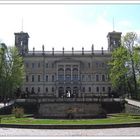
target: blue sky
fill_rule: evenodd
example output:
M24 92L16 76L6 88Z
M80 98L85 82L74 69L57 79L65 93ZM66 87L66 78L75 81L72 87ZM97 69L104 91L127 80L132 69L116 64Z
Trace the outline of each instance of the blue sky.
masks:
M20 32L22 29L22 17L23 19L23 31L28 32L30 37L29 44L29 48L31 51L34 46L36 50L41 50L43 43L45 46L45 50L51 50L53 46L57 50L61 50L63 46L67 50L71 50L72 46L77 50L81 50L83 46L86 50L90 50L93 43L95 48L99 50L102 46L107 50L107 33L113 31L113 17L114 19L114 27L115 31L122 31L123 35L127 32L133 31L140 34L140 4L125 4L73 4L65 5L67 4L62 4L57 5L57 4L52 5L44 4L46 5L41 4L37 5L32 4L30 5L0 5L0 15L1 19L0 26L0 41L5 43L9 46L14 45L14 32Z

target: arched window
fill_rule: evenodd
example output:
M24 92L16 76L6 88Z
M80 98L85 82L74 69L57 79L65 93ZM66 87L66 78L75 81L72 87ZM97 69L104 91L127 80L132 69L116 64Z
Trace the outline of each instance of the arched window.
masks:
M64 81L64 70L65 69L61 68L59 69L58 70L58 80L60 81Z
M68 67L65 71L65 78L66 82L71 80L71 69L69 68Z
M79 69L75 68L73 70L73 81L77 81L78 79L78 70Z

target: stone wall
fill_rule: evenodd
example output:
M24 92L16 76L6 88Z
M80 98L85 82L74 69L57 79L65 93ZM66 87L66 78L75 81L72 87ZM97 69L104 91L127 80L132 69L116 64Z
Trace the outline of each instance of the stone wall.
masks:
M125 113L133 114L140 115L140 107L129 104L126 103L125 106Z
M60 102L62 103L41 103L39 107L38 117L39 115L39 117L52 118L91 118L98 117L100 116L101 118L101 113L103 116L103 112L100 104L98 103L64 103Z

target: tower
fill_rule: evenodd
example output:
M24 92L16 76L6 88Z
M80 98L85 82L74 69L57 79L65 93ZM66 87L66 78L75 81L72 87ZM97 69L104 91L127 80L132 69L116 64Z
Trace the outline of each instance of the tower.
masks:
M28 33L26 33L22 31L19 33L14 33L15 37L15 45L18 49L20 54L25 55L23 54L28 53L28 40L29 36Z
M114 32L109 32L107 36L108 40L108 49L110 52L117 48L121 45L121 35L122 33L121 32L117 32L113 31Z

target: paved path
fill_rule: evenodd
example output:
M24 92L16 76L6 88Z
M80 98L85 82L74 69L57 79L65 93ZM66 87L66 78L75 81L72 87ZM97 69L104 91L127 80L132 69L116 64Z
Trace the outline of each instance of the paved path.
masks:
M129 103L127 104L131 104L135 106L140 107L140 101L137 101L129 99L126 98L125 100Z
M17 136L21 137L22 136L27 137L31 136L34 137L38 136L39 137L79 137L84 136L84 137L88 136L92 137L93 136L101 136L99 137L106 136L121 136L126 137L131 136L135 136L139 137L140 135L140 127L135 127L131 128L123 128L105 129L70 129L58 129L60 130L56 129L26 129L8 128L0 128L0 137L4 137L8 136L13 137Z

